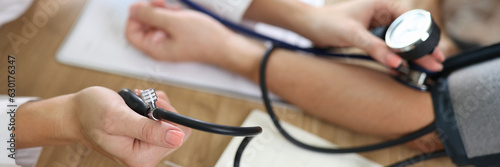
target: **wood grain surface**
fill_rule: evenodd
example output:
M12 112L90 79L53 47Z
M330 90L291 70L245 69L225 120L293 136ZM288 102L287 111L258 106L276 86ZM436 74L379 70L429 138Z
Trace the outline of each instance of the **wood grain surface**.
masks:
M239 126L252 109L263 109L263 105L259 102L222 96L205 92L170 86L153 82L126 77L60 64L55 59L55 53L75 22L87 0L37 0L22 17L0 28L0 55L1 59L0 78L0 92L4 95L7 91L6 80L7 55L16 55L17 77L17 96L33 96L45 98L76 92L87 87L96 85L118 90L125 87L142 89L152 87L167 92L173 105L181 114L214 123ZM202 166L214 166L231 138L226 136L216 135L197 131L193 131L192 135L183 146L163 160L183 166L195 167ZM383 141L382 139L370 136L354 133L327 123L289 107L276 106L279 116L285 120L297 126L344 147L361 145ZM38 163L39 167L59 167L68 166L101 167L120 166L120 165L83 145L76 144L65 146L45 146ZM407 158L421 153L403 146L399 146L388 149L360 154L367 158L385 165ZM448 158L440 158L414 166L453 166ZM38 4L51 1L59 4L52 15L43 10ZM8 33L20 36L28 40L16 46L18 50L15 49L7 37ZM22 29L27 23L22 20L35 21L39 24L34 30ZM162 162L157 166L171 166ZM42 14L46 15L47 21L43 20Z

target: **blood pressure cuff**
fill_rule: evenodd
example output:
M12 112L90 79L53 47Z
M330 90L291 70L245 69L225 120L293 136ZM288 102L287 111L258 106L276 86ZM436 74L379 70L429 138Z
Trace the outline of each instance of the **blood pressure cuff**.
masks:
M495 166L500 166L500 44L494 45L465 52L451 58L444 63L443 62L444 70L433 78L435 82L431 89L431 93L436 117L435 123L442 142L448 155L456 165Z

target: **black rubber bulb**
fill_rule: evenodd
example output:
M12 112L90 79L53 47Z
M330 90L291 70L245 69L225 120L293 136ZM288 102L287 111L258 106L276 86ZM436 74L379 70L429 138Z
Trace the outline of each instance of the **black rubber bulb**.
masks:
M143 102L143 100L136 94L131 90L127 88L122 88L118 93L124 100L128 107L129 107L137 113L143 116L148 117L149 106Z

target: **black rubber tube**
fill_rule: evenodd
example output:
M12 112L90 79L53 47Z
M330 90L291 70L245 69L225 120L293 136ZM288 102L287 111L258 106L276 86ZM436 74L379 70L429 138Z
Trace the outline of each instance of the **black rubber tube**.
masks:
M429 160L435 158L446 156L448 155L444 152L446 151L437 151L439 152L434 152L426 154L422 154L402 161L389 166L390 167L404 167L418 163L424 161Z
M275 44L272 44L265 53L262 60L260 68L260 83L261 91L263 98L262 98L266 108L274 124L281 134L288 140L295 145L304 149L318 152L327 153L355 153L372 151L381 149L405 143L411 141L427 134L435 130L436 128L434 123L431 124L415 132L402 137L398 139L388 141L377 144L350 148L325 148L313 146L304 143L297 140L289 134L284 129L279 122L278 118L275 113L272 107L271 102L268 96L268 92L266 84L266 71L267 63L272 52L275 48Z
M235 155L234 163L233 166L235 167L239 167L241 162L242 155L246 147L254 137L245 137L240 144Z
M255 127L240 127L221 125L207 122L188 117L177 113L173 112L160 108L156 108L153 112L153 116L158 119L172 122L189 127L194 129L212 133L230 136L254 136L259 134L262 132L262 128L257 126Z

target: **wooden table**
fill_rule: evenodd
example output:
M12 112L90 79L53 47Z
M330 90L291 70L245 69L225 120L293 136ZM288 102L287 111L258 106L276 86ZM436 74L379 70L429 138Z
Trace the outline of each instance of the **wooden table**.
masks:
M233 125L240 125L252 109L263 109L262 103L217 95L204 92L171 86L79 68L58 63L55 59L55 53L76 20L87 0L37 0L21 18L0 28L0 39L1 63L0 78L7 78L6 67L8 54L16 55L17 71L17 96L34 96L45 98L76 92L87 87L97 85L106 87L115 90L126 87L131 88L145 88L154 87L159 90L164 90L169 96L173 105L181 113L188 116L220 124ZM224 149L231 139L230 137L194 131L188 141L174 153L164 159L183 166L214 166ZM357 134L329 124L286 107L278 107L280 116L285 120L295 125L342 146L349 146L362 145L382 141L381 139L365 135ZM45 146L37 165L42 167L53 166L85 166L100 167L119 166L117 163L82 145L75 144L66 146ZM420 153L402 146L361 154L370 159L385 165L407 158ZM448 158L441 158L429 161L418 165L427 166L453 166ZM52 17L38 5L45 1L55 2L59 5ZM17 52L6 37L12 33L24 37L27 41L18 45ZM32 22L35 17L38 25L35 32L23 32L24 18ZM5 94L7 88L6 83L1 81L0 93ZM43 15L47 16L46 23L43 23ZM161 163L157 166L170 166Z

